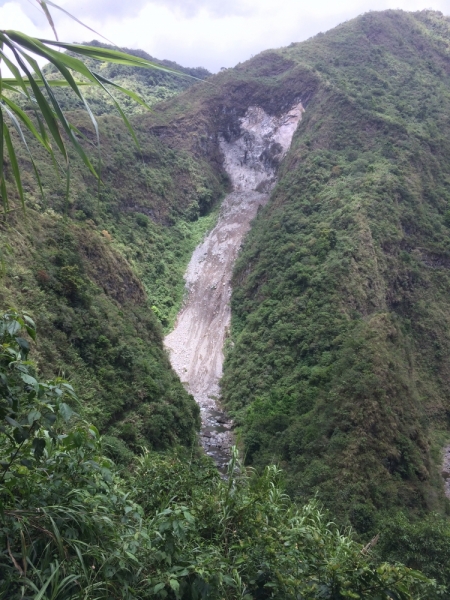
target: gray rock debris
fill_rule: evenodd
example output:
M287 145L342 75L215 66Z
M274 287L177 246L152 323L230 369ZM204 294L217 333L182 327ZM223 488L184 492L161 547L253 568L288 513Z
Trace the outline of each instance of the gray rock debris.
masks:
M231 143L220 137L220 147L224 155L224 166L231 179L232 184L235 191L244 191L255 190L269 192L276 180L276 168L290 146L292 137L305 110L300 102L295 105L285 114L280 117L268 115L262 108L253 106L248 108L246 115L240 121L242 135Z
M304 110L300 101L281 117L270 116L260 107L250 106L241 122L241 136L230 143L221 138L220 146L224 156L224 166L230 176L234 190L224 198L217 224L200 245L195 249L185 275L187 295L184 305L178 315L174 330L165 338L165 345L169 352L172 365L186 388L194 397L200 406L202 420L201 441L206 453L213 457L219 469L223 470L228 460L230 448L233 442L232 430L233 422L221 411L218 401L220 394L219 383L222 375L224 342L230 326L231 278L234 264L245 235L248 231L259 207L265 205L269 198L268 193L275 181L277 165L287 151Z

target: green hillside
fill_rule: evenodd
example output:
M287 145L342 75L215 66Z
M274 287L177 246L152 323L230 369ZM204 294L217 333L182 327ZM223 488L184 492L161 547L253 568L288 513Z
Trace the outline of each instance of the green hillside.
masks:
M37 326L37 343L17 335L27 322L12 313L0 318L2 398L23 411L2 429L1 515L0 598L58 598L94 598L186 600L336 598L402 599L447 597L420 575L395 564L398 560L450 586L450 509L441 478L441 450L450 440L450 311L449 307L450 227L450 19L434 11L369 13L305 42L265 52L202 83L154 72L131 72L101 64L102 74L143 94L153 111L130 116L141 146L138 150L106 98L87 92L100 118L102 185L98 184L72 156L70 196L45 155L36 156L46 196L40 197L26 154L20 155L28 206L26 217L17 207L0 222L2 305L30 313ZM301 99L306 111L279 170L277 184L266 207L258 215L237 262L233 280L232 323L222 384L223 402L237 424L236 436L249 471L233 462L224 482L197 449L199 410L172 370L162 344L162 332L170 329L183 299L183 273L194 248L214 222L221 199L230 187L218 141L240 136L240 119L251 105L262 107L269 115L281 115ZM60 96L92 157L96 157L95 136L86 114L67 96ZM59 383L44 384L61 375L75 387L77 400ZM207 72L184 70L202 80ZM357 534L341 529L350 523ZM37 443L24 435L33 430Z
M194 85L196 81L205 79L212 74L203 67L193 68L186 68L172 61L156 59L144 51L125 48L121 48L124 52L151 61L162 69L149 69L138 67L130 67L119 64L112 64L85 57L84 62L91 70L117 85L121 86L138 94L149 106L170 98ZM113 100L108 93L99 88L88 87L83 90L85 96L96 116L112 113L116 114ZM109 90L114 97L118 100L128 116L145 113L146 109L127 96L123 95L116 90ZM70 92L63 90L56 90L57 97L66 110L84 109L83 103ZM94 40L86 43L91 46L116 50L114 46ZM54 66L48 65L46 71L48 75L55 71ZM176 70L176 74L171 72Z
M78 391L81 414L93 421L108 438L109 451L119 460L125 462L143 446L161 450L175 445L196 446L200 412L192 397L187 394L172 370L162 344L162 332L175 318L183 293L183 274L191 253L215 218L210 209L222 194L220 182L210 169L182 150L170 149L156 138L136 129L141 145L137 148L119 116L114 115L110 105L105 104L99 119L101 142L101 185L72 157L70 195L66 196L66 183L39 148L34 147L37 167L44 187L44 197L39 192L28 157L16 135L17 149L22 156L24 189L27 195L27 215L18 208L6 217L0 227L0 239L4 269L0 293L5 309L11 306L28 311L36 321L40 342L34 351L39 368L45 378L63 374ZM146 100L152 103L156 82L173 96L193 81L155 70L153 79L144 76L137 68L126 83L143 79ZM71 110L71 120L84 135L84 143L93 161L97 160L96 140L92 126L83 111ZM69 93L59 99L67 111L72 109ZM119 72L115 75L102 65L109 75L122 83ZM93 108L100 108L92 97Z
M447 53L450 21L438 13L370 13L309 41L276 52L277 58L291 64L285 76L295 82L300 96L312 77L317 86L307 99L305 116L297 131L291 151L281 167L279 182L266 210L256 222L235 270L233 305L233 349L229 352L223 384L224 399L241 425L248 462L258 465L277 460L287 467L290 493L302 499L317 492L334 511L354 515L354 525L359 527L358 516L400 505L416 513L444 507L443 483L439 472L440 446L448 437L449 383L449 200L449 61ZM241 69L255 68L252 60Z

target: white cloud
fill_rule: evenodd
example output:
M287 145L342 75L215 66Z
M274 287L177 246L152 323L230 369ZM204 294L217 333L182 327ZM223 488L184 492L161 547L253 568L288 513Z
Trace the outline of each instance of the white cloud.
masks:
M369 10L381 10L387 8L402 8L406 10L418 10L429 7L449 14L448 0L343 0L339 3L329 0L197 0L134 0L126 3L121 0L60 0L61 5L118 45L144 49L155 57L174 60L185 66L204 66L215 72L222 66L232 66L267 48L284 46L293 41L301 41L321 31L325 31L343 21ZM49 36L50 32L46 22L29 3L22 0L11 2L0 1L0 20L2 27L20 29L34 35ZM60 38L71 41L91 40L93 34L85 30L63 15L54 11Z

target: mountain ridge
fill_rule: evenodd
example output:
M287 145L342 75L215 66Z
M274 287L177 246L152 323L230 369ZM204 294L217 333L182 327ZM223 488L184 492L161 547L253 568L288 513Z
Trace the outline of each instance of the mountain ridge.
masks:
M274 150L263 157L279 178L267 206L259 211L237 261L233 279L232 322L222 382L223 403L235 421L245 461L258 471L275 462L284 468L287 492L300 503L316 495L337 522L352 526L366 542L383 530L379 553L400 558L432 575L450 581L442 556L449 556L448 504L441 475L441 450L450 441L450 312L448 308L450 249L450 120L450 19L435 11L367 13L309 41L263 53L153 106L153 112L130 117L141 143L141 153L132 144L123 125L106 108L99 120L103 149L103 184L99 194L94 180L74 163L72 194L66 204L63 187L39 156L47 200L41 201L29 176L26 181L35 230L28 232L17 214L2 226L2 241L15 240L4 278L3 302L34 310L45 341L36 354L46 375L65 369L80 388L83 411L99 420L102 432L109 434L113 457L125 468L143 445L158 450L195 444L199 411L172 371L162 348L162 327L169 329L184 298L182 276L192 251L215 221L217 205L231 188L220 146L221 139L231 144L243 134L242 121L251 106L277 118L301 100L305 111L288 152L281 162ZM74 110L74 122L90 141L95 137L86 115ZM422 539L423 557L413 550L417 539ZM423 535L438 541L426 547ZM83 388L86 372L91 383Z

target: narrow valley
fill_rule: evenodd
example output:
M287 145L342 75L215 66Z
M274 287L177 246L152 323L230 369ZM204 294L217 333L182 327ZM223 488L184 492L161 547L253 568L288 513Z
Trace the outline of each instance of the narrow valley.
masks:
M230 303L233 268L245 236L260 207L264 206L269 200L269 193L276 181L276 169L288 149L304 110L300 100L286 113L279 117L270 116L261 107L249 107L245 116L240 121L241 131L239 136L230 142L220 138L220 146L224 156L224 165L234 190L223 199L218 223L201 244L195 249L185 275L186 287L186 300L178 316L174 330L165 339L165 344L170 354L171 363L181 380L200 406L202 423L201 440L205 452L214 459L221 471L229 460L229 451L232 444L232 423L223 412L219 401L225 342L231 319Z

